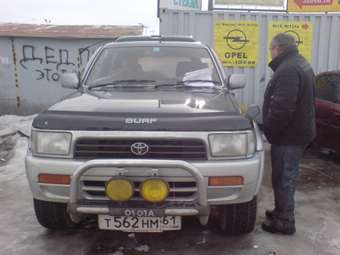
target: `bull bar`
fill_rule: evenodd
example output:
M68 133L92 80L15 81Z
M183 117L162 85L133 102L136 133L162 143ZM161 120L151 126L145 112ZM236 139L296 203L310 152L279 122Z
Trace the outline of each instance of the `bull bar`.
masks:
M68 207L70 214L75 216L80 213L89 214L107 214L111 212L109 206L98 206L92 207L79 205L78 201L80 193L80 188L79 186L81 177L89 170L93 168L113 167L117 168L113 175L113 176L124 176L125 172L124 167L150 167L151 169L164 168L179 168L186 171L194 177L197 184L198 204L199 209L182 208L173 208L165 210L165 215L174 216L178 216L199 215L200 224L206 225L208 222L210 209L209 208L207 198L207 189L204 178L198 169L187 162L178 160L142 160L128 159L126 160L94 160L88 161L77 168L71 177L70 196ZM155 175L150 174L150 178Z

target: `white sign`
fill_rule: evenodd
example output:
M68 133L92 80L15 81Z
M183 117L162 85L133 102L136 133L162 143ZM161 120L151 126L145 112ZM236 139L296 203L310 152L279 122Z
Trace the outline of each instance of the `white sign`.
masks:
M286 0L212 0L212 4L211 8L214 9L238 9L257 10L263 9L268 10L285 10L286 8Z
M187 10L201 10L202 2L202 0L159 0L159 9L168 9Z

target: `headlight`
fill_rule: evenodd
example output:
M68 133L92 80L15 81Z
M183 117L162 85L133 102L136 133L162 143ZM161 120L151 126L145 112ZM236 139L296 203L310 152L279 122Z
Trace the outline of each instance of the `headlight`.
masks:
M69 133L55 132L45 132L33 131L32 134L32 149L33 153L38 154L46 154L65 155L69 154L71 141L71 134Z
M226 134L220 133L222 134L215 134L209 135L209 141L210 145L211 153L213 157L247 157L252 155L255 151L255 139L253 133L224 133Z

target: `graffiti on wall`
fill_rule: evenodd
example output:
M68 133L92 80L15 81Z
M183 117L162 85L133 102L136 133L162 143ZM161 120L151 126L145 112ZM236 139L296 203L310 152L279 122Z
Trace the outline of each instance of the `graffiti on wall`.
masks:
M41 47L37 47L31 44L27 44L22 46L22 56L19 62L23 69L34 73L33 76L34 79L40 81L42 80L50 82L58 82L62 73L76 71L80 70L88 61L94 51L97 47L85 47L71 50L66 48L58 48L48 45Z

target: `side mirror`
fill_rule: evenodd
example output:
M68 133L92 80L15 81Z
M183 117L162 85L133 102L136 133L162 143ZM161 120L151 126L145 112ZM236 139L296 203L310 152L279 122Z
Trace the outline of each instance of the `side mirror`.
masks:
M62 87L72 89L78 89L80 84L79 83L79 79L77 74L75 73L65 73L63 74L62 74L60 79Z
M232 90L245 88L247 82L246 77L244 74L231 74L228 78L227 82L229 89L231 89Z
M245 116L250 119L254 120L260 113L260 107L256 105L250 105L248 108L246 113Z

